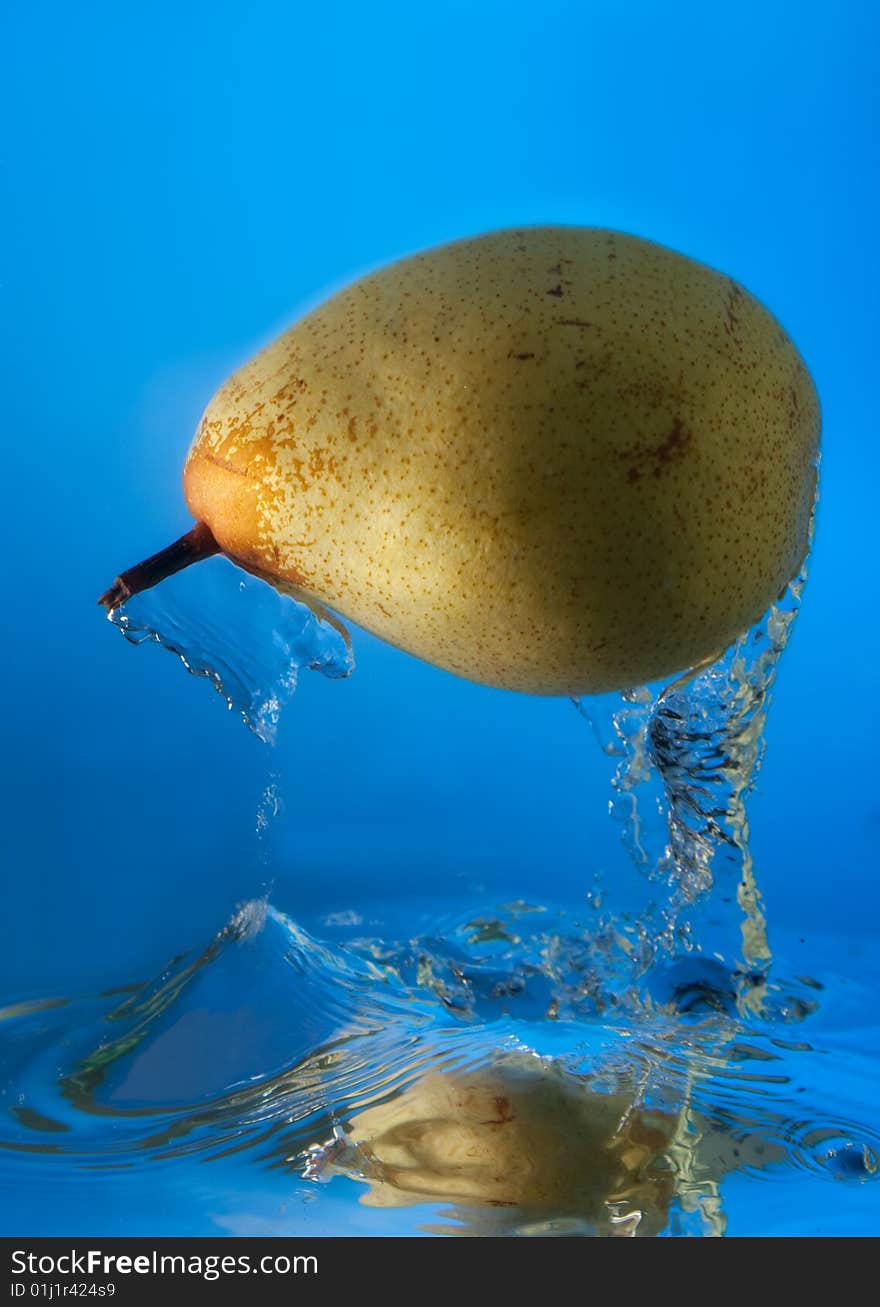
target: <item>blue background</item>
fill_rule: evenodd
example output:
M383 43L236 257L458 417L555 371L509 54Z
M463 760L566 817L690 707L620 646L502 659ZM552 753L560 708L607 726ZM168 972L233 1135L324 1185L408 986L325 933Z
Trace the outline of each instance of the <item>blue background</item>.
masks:
M621 852L607 815L607 769L571 706L472 687L356 633L357 673L343 684L305 675L274 758L165 654L129 648L104 622L94 600L115 574L188 528L179 470L199 413L223 378L304 309L359 273L410 251L487 228L538 221L607 225L656 239L729 272L765 301L792 333L816 378L825 413L821 511L805 606L781 671L751 828L772 927L833 935L845 952L869 947L877 921L876 667L877 335L877 7L870 3L543 3L334 4L248 3L59 4L36 0L16 12L4 83L15 130L5 147L3 318L6 554L2 794L6 874L0 928L0 1000L77 993L148 977L179 951L205 943L238 903L273 883L273 902L296 915L341 911L371 896L452 897L482 884L492 894L580 898L594 867L613 868ZM287 814L271 860L255 833L257 805L271 769L280 770Z

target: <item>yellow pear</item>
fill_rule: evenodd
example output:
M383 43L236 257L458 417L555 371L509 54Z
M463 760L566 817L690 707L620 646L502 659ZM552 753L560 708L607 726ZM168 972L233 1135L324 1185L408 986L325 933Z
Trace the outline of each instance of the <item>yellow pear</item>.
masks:
M654 1234L664 1226L673 1185L669 1168L652 1169L674 1136L676 1118L635 1106L632 1095L595 1093L586 1081L529 1053L495 1057L488 1065L470 1070L440 1071L423 1076L401 1094L354 1115L343 1136L328 1148L321 1168L324 1175L348 1174L370 1185L361 1202L368 1206L396 1207L437 1199L494 1207L518 1207L557 1216L576 1215L608 1232Z
M644 239L589 227L531 227L458 241L397 262L351 284L279 337L221 387L203 415L184 469L185 497L199 525L187 538L122 576L101 600L110 607L172 571L218 549L251 572L337 612L421 659L480 683L531 693L577 695L633 686L691 667L719 653L778 597L804 561L815 489L820 413L814 386L797 350L775 318L735 280Z

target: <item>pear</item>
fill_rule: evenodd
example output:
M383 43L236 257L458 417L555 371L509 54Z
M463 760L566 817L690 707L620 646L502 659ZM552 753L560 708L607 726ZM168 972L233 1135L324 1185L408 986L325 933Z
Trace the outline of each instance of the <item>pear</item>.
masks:
M773 316L736 281L656 243L603 229L553 226L491 232L403 259L351 284L284 333L221 386L201 420L184 469L185 496L198 525L177 544L120 577L101 600L109 608L165 575L216 550L282 589L338 613L417 657L476 682L539 695L581 695L635 686L705 663L751 626L783 591L806 557L815 487L821 412L813 383L793 343Z
M312 1152L313 1175L345 1175L368 1186L360 1201L371 1207L401 1207L437 1199L460 1204L454 1216L473 1233L492 1233L475 1208L520 1209L509 1213L518 1225L525 1211L538 1220L576 1218L604 1234L658 1234L666 1226L673 1197L683 1212L699 1213L705 1232L722 1233L726 1224L718 1196L723 1177L747 1167L755 1172L784 1164L787 1154L768 1125L751 1131L699 1112L687 1094L676 1104L664 1093L665 1109L647 1106L644 1081L637 1091L624 1085L610 1092L552 1060L521 1051L493 1053L483 1064L460 1066L447 1063L421 1074L394 1095L357 1111L330 1142ZM650 1069L658 1074L664 1084L663 1068L659 1062Z
M428 1073L396 1096L354 1115L342 1136L327 1148L320 1169L326 1177L343 1173L370 1186L360 1201L370 1207L398 1207L438 1199L474 1206L517 1208L548 1216L572 1217L614 1232L613 1211L626 1211L631 1219L617 1217L618 1233L657 1233L664 1226L674 1183L669 1168L652 1169L674 1137L676 1118L637 1107L629 1093L599 1094L586 1081L529 1053L497 1056L485 1067Z

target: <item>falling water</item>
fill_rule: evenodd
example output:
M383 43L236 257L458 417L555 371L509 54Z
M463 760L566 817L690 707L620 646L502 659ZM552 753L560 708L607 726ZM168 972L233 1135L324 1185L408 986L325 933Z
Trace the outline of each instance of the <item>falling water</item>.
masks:
M653 931L642 936L642 965L645 970L661 957L696 952L732 963L739 1004L758 1009L764 993L764 981L772 960L763 905L750 848L746 802L755 785L764 752L764 728L779 661L791 634L807 576L804 569L762 619L719 657L654 692L646 688L574 703L592 727L603 751L617 759L610 813L622 826L622 839L633 862L648 878L666 889ZM736 942L728 936L733 917L722 908L734 901L741 911Z
M176 655L190 674L207 680L257 737L267 743L273 743L282 710L296 690L299 672L305 668L331 678L346 678L354 669L354 660L348 633L328 614L320 613L239 570L223 557L214 557L165 580L160 586L136 595L108 613L109 619L132 644L154 643Z
M25 1003L0 1012L0 1157L26 1157L46 1183L71 1173L80 1187L110 1173L133 1178L121 1201L132 1204L153 1168L179 1168L199 1156L215 1166L211 1195L268 1192L274 1214L296 1195L290 1226L251 1215L228 1227L242 1233L292 1233L302 1203L339 1191L344 1207L329 1210L327 1233L350 1227L356 1203L362 1232L645 1235L725 1233L724 1190L730 1175L785 1186L787 1175L859 1185L879 1174L880 1135L859 1122L872 1098L873 1068L849 1059L849 1101L826 1073L835 1033L816 1025L821 984L806 975L783 981L774 975L766 919L750 847L747 802L761 765L765 723L779 659L791 633L805 580L801 573L757 625L713 662L665 684L576 702L612 763L610 806L646 901L619 884L588 883L581 903L509 901L450 906L425 932L399 934L400 905L327 914L308 931L270 905L274 865L268 838L285 792L276 764L257 808L256 829L266 873L266 897L242 906L211 941L169 964L157 978L92 998ZM302 668L341 678L354 668L349 641L333 621L215 558L126 603L109 616L129 642L160 644L213 686L259 739L270 742ZM791 1036L807 1017L824 1042Z

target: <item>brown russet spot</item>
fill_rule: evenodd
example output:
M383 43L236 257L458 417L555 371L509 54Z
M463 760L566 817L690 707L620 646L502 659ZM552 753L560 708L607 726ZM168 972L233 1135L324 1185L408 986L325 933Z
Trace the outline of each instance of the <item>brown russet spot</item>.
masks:
M486 1125L502 1125L507 1124L515 1119L516 1114L513 1110L508 1097L502 1095L498 1095L493 1098L493 1102L497 1112L497 1118L487 1120L480 1123Z
M325 474L335 475L337 470L337 462L331 450L324 448L315 448L309 452L308 471L313 479L318 479Z
M285 400L290 407L297 403L297 396L308 389L307 382L301 378L294 377L285 382L283 386L271 396L270 403L277 407L284 407Z
M663 442L652 452L652 456L656 462L655 475L658 475L663 468L673 462L681 460L685 456L692 441L692 433L685 425L680 417L676 417L668 434Z
M728 278L728 292L725 310L725 320L724 329L729 336L736 337L737 331L740 325L738 310L739 303L742 297L742 290L734 280ZM741 343L737 339L736 344Z
M525 360L532 359L536 356L534 352L528 352L516 353L512 351L509 351L507 357L519 360Z
M292 457L286 465L289 473L297 482L303 491L308 490L311 483L311 479L307 474L307 466L304 459L300 458Z
M631 464L627 473L627 481L631 484L650 472L657 478L671 465L685 458L693 440L693 434L680 417L675 417L668 433L658 445L635 444L625 447L618 452L618 458Z

